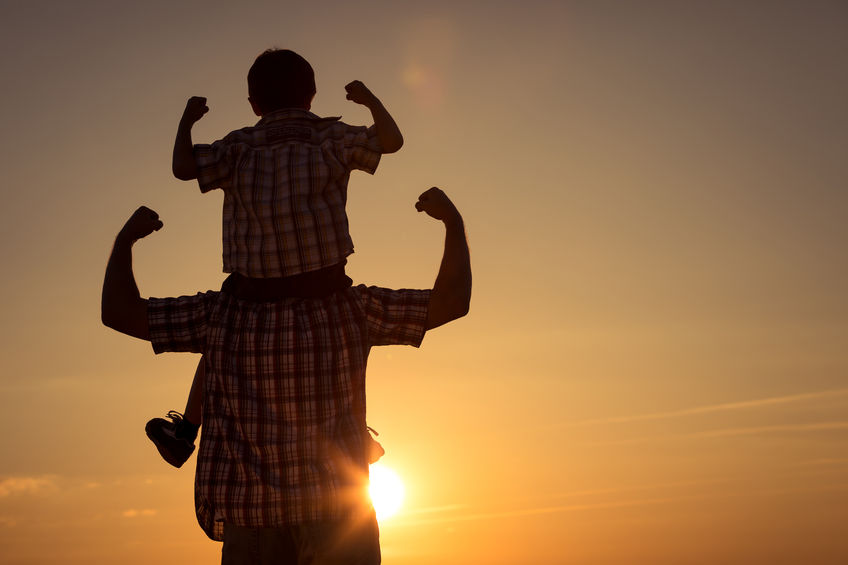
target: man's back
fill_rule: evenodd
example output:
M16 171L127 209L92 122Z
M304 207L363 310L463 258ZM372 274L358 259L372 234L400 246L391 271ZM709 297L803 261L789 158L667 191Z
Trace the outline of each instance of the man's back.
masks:
M156 352L203 349L206 361L204 428L198 456L196 494L198 519L211 538L222 539L221 521L246 527L268 527L338 519L350 513L350 506L361 505L367 474L365 374L368 353L371 346L393 344L419 345L425 332L430 291L384 289L358 286L318 299L290 299L274 302L254 302L237 299L224 292L150 301L150 336Z
M212 539L223 540L222 564L254 564L261 552L270 564L286 558L294 562L351 562L373 565L380 563L377 524L364 488L367 466L364 445L364 364L371 346L395 344L419 345L425 332L467 314L471 295L470 258L461 215L443 192L433 187L420 195L415 209L445 223L444 252L432 290L389 290L358 285L320 299L287 299L256 302L238 298L238 288L178 298L142 299L132 269L132 245L163 226L156 212L141 206L127 221L116 238L104 277L100 316L105 325L133 337L152 341L155 350L205 352L208 363L203 415L215 425L214 440L205 431L197 468L196 499L198 520ZM306 508L329 519L291 524L283 523L290 493L301 497L300 514L307 517ZM328 500L322 489L326 486L339 500ZM306 423L295 431L288 428L302 421ZM319 485L322 490L310 492L311 485ZM336 509L347 515L331 516ZM261 463L266 457L273 466Z

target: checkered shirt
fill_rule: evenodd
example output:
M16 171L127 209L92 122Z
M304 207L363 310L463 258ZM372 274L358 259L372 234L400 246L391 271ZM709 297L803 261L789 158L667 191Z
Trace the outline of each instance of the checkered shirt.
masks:
M195 499L198 522L211 539L222 540L224 522L247 527L270 527L342 518L356 504L363 504L367 474L367 448L365 378L367 357L371 346L401 344L419 346L425 332L430 290L395 290L359 285L319 299L284 299L278 302L247 302L215 290L193 296L149 300L148 318L154 352L185 351L205 353L206 374L203 404L203 423L195 481Z
M261 278L289 276L337 264L354 251L346 213L347 187L350 173L354 168L373 174L379 163L382 151L374 128L354 127L340 122L338 118L321 118L305 110L285 109L265 115L255 126L237 130L210 145L200 144L193 146L201 192L221 188L224 192L223 219L223 271Z

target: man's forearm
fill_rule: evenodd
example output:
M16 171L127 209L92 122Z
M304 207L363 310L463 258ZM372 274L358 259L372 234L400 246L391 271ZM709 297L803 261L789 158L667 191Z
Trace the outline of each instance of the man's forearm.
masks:
M368 105L372 115L378 138L383 149L384 153L393 153L399 150L403 144L403 137L395 121L380 101L375 97Z
M438 275L434 284L431 296L430 311L428 317L428 330L468 314L469 310L472 284L472 278L470 262L470 255L462 217L458 213L444 220L446 230L444 251Z
M174 145L172 165L172 171L175 177L181 180L192 180L197 178L197 169L194 157L191 133L193 122L188 122L185 120L181 120L178 128Z

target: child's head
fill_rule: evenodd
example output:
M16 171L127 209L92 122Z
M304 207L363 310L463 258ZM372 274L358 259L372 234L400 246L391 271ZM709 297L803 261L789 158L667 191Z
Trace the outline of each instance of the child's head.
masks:
M313 69L304 58L290 50L269 49L258 56L248 72L249 100L255 113L260 116L284 108L296 108L309 109L316 90Z

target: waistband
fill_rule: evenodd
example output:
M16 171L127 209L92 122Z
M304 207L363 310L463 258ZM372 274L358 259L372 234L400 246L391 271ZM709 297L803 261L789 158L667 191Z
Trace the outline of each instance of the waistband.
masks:
M257 302L272 302L288 298L321 298L352 286L352 280L345 273L346 261L338 264L318 270L285 277L267 278L259 278L247 277L238 273L232 273L225 280L221 287L221 291L239 299Z

